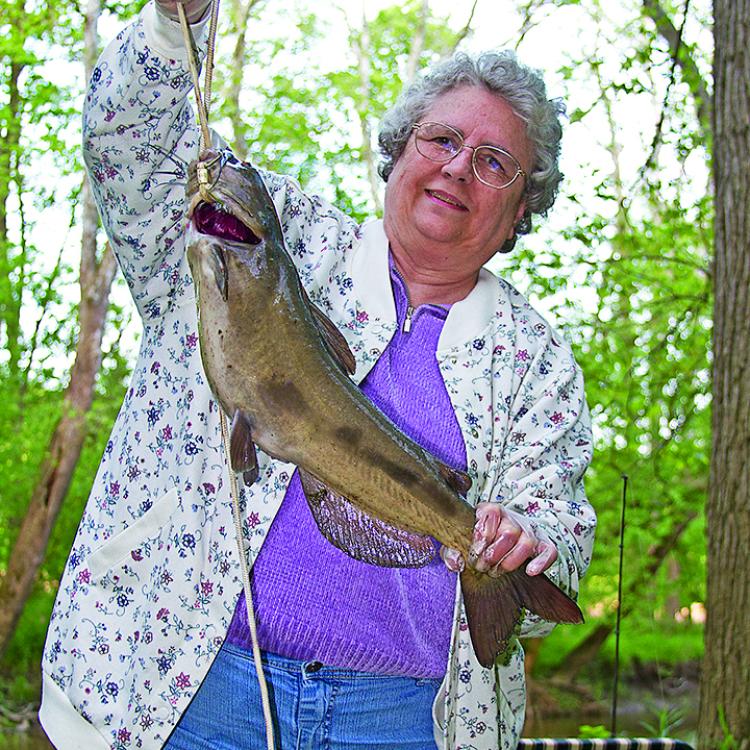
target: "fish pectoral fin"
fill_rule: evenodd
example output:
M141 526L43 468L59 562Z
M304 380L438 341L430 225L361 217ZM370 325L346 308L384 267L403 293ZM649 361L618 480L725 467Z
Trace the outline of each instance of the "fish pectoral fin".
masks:
M472 484L472 479L467 473L453 468L441 462L438 462L438 469L442 477L452 489L462 495L466 495Z
M428 564L436 555L436 547L431 537L400 529L365 513L358 508L347 498L333 491L324 483L304 470L298 469L302 486L313 516L320 531L329 542L354 559L383 567L421 567Z
M332 321L314 304L308 298L307 300L320 333L330 353L334 359L342 368L346 372L351 375L356 371L356 362L354 357L345 338Z
M251 423L247 415L239 409L234 412L230 434L230 464L234 471L243 474L243 479L246 485L250 485L254 483L259 474L256 449L252 439Z
M522 620L524 608L545 619L554 622L580 623L584 620L578 605L544 575L529 576L522 568L494 577L467 566L460 575L462 592L471 639L478 661L486 668L491 668L497 657L507 651L511 640Z

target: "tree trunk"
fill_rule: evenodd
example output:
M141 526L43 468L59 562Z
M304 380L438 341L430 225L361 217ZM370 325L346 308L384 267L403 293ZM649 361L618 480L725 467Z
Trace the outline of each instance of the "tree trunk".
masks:
M0 126L0 333L5 327L8 378L17 388L20 384L21 334L21 312L22 300L19 294L19 284L13 282L14 275L23 278L26 271L22 258L12 252L13 244L8 235L8 205L14 183L20 200L20 186L18 178L18 154L22 130L23 104L19 82L26 66L17 60L8 63L7 78L8 100Z
M95 379L101 363L101 345L111 285L116 271L116 263L110 247L106 247L101 260L97 259L96 235L98 221L97 210L86 178L82 191L82 244L80 277L81 297L79 309L79 336L76 355L63 403L62 414L51 438L28 508L11 552L5 576L0 581L0 655L7 647L43 560L50 534L67 492L86 434L86 416L93 399ZM86 74L88 78L96 50L96 24L99 12L99 0L90 0L86 20L87 57Z
M101 344L111 285L116 269L113 253L108 248L94 275L92 284L84 286L82 273L79 341L69 384L64 397L63 412L50 440L46 457L40 469L39 477L10 556L5 576L0 580L0 655L4 651L13 633L26 601L31 592L39 568L43 561L49 537L67 492L86 434L86 415L92 404L95 380L101 361Z
M245 133L247 128L240 106L240 95L243 88L247 42L246 37L251 11L259 4L261 0L233 0L230 6L228 15L231 25L229 36L234 36L235 40L225 90L223 108L230 122L232 135L231 140L231 147L234 154L241 159L245 159L248 151L248 145Z
M365 166L370 187L372 202L378 215L382 214L383 206L381 197L382 183L378 175L376 157L372 147L372 131L370 119L369 105L371 94L370 65L371 45L369 23L362 7L362 25L360 30L352 36L352 47L357 57L359 78L359 95L356 108L360 124L361 142L361 159Z
M750 176L747 167L750 138L750 0L714 0L715 86L713 114L714 140L715 234L712 451L707 518L707 615L699 710L698 747L702 750L718 748L750 749L750 636L747 617L750 606L750 355Z

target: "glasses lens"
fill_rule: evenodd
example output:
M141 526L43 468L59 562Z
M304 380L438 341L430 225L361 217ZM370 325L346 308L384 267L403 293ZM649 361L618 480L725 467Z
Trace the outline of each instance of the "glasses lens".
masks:
M478 178L496 187L504 187L513 181L520 169L516 161L509 153L493 147L483 146L477 148L475 152L475 165Z
M447 161L454 157L461 148L463 143L462 137L450 127L437 123L428 123L420 124L416 130L415 141L417 149L422 156L434 161Z

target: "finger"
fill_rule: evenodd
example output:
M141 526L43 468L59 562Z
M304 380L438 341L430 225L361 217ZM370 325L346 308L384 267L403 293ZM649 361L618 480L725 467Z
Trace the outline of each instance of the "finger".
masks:
M484 552L489 544L490 544L496 539L498 527L502 519L501 507L493 503L479 503L476 509L476 518L473 535L473 540L469 552L469 563L474 565Z
M524 536L522 528L509 516L504 515L497 529L495 537L485 549L481 556L477 558L475 568L485 573L497 565L517 546ZM528 555L536 545L536 540L532 540Z
M557 548L550 542L545 541L538 544L536 554L526 568L526 573L532 576L539 574L548 569L556 560L558 556Z
M501 575L516 569L533 556L537 547L537 542L536 538L525 533L521 533L518 537L515 544L501 557L498 559L493 567L489 572L490 574Z
M462 572L465 567L465 562L461 553L457 550L443 546L440 549L440 554L446 566L450 571L458 573Z

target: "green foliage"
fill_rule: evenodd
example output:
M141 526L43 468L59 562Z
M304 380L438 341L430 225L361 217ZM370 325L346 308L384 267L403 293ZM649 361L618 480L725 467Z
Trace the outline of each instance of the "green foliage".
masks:
M726 718L724 708L720 706L719 711L719 722L724 735L720 744L716 750L736 750L739 744L730 730Z
M582 724L578 730L578 738L583 739L605 739L610 737L610 731L603 725L594 725Z
M27 603L12 640L2 662L22 674L33 672L37 667L60 574L64 566L115 416L124 395L122 364L116 357L117 366L102 369L97 389L102 395L96 398L88 418L90 428L63 507L53 531L34 591ZM29 501L50 436L59 417L62 393L34 384L24 402L23 417L20 421L17 408L4 409L18 404L0 392L0 435L14 435L13 439L0 441L0 466L4 479L0 493L0 569L4 569L17 530Z
M642 721L641 723L646 733L652 737L671 737L678 728L684 724L685 716L685 709L681 707L656 708L655 712L656 716L654 722Z
M638 662L656 663L660 676L668 676L672 667L682 663L699 660L702 654L704 631L703 626L685 622L679 623L655 619L644 612L622 622L620 644L620 665L624 672L633 671ZM541 678L553 675L570 652L588 637L601 620L590 617L585 624L574 626L558 626L544 641L538 655L534 673ZM603 646L596 660L591 662L585 673L587 679L596 681L602 678L606 684L613 674L615 649L615 639L613 635Z
M704 597L705 553L703 512L710 454L710 379L712 207L706 186L710 155L697 110L695 72L669 83L672 67L669 48L637 2L617 4L617 18L609 17L610 5L594 0L538 2L528 3L531 26L545 12L553 22L561 8L581 14L583 34L558 72L571 114L567 132L587 145L568 153L580 178L565 184L550 226L521 240L516 251L496 262L496 268L536 301L565 330L584 369L596 435L596 455L586 486L601 519L595 556L579 597L588 619L585 626L557 628L540 651L538 669L549 674L599 623L612 623L616 609L621 475L629 476L621 656L625 666L648 656L668 664L701 656L702 626L674 619ZM0 443L0 572L5 565L59 411L77 334L75 252L61 251L64 231L75 231L80 175L78 112L83 82L78 74L66 80L50 75L50 62L78 64L82 46L82 7L66 0L26 3L5 1L0 27L0 207L9 206L7 233L0 240L0 434L6 436ZM242 66L230 59L236 36L229 17L222 22L212 121L241 156L248 151L257 164L291 175L359 220L373 214L375 203L364 158L375 146L377 123L403 86L422 3L411 1L386 7L344 38L330 8L262 2L248 26ZM129 309L112 305L87 441L37 583L5 660L20 670L35 668L58 580L131 367L119 339L129 326ZM447 18L429 17L418 68L452 51L458 33ZM691 3L683 52L708 79L711 56L701 44L700 30L706 26L706 3ZM47 248L35 230L62 208L68 225L54 235L61 247ZM646 110L653 122L634 138L627 109ZM113 0L105 8L123 17L141 6ZM612 665L613 638L600 653L604 670ZM226 92L243 76L238 109ZM651 149L663 102L658 149ZM528 61L540 66L536 49Z
M322 16L301 12L293 24L285 23L288 33L282 38L252 40L247 52L249 62L246 77L261 83L263 97L257 97L245 108L233 146L240 154L248 151L255 164L296 177L303 186L320 192L344 211L361 221L373 213L373 198L369 189L363 157L363 148L374 148L371 135L364 144L362 132L374 133L382 115L393 103L402 87L415 29L419 24L420 2L411 1L382 9L364 28L350 29L348 54L341 67L331 70L327 55L321 53L330 37L332 24ZM427 25L424 50L419 60L420 67L449 52L455 43L457 33L444 18L431 17ZM217 115L230 119L234 117L233 105L228 99L217 106ZM361 78L358 55L366 59L369 80L366 85ZM232 70L218 76L230 84L237 72ZM270 6L258 23L268 19L274 8Z
M40 3L4 2L0 38L0 163L0 432L0 469L4 475L0 493L0 571L2 575L38 477L49 440L61 415L64 391L78 336L76 251L70 252L70 243L75 237L81 177L79 119L83 81L80 72L83 20L79 4L60 1ZM52 535L36 586L2 662L22 674L36 671L55 591L113 420L121 400L129 367L115 341L105 355L97 383L98 396L88 417L90 429L68 496ZM110 321L125 324L127 313L113 306ZM68 64L77 75L62 73Z
M672 65L669 49L639 3L615 7L593 0L580 0L576 11L591 24L591 33L561 69L571 115L569 134L587 133L589 147L572 155L592 177L565 189L559 201L567 218L551 238L545 231L529 236L503 269L560 322L585 373L587 394L595 427L596 452L585 486L600 518L594 559L579 596L591 626L613 622L616 609L622 474L629 477L624 553L622 646L627 656L635 649L675 659L702 654L702 642L689 636L690 648L682 641L688 631L673 620L696 602L705 601L704 509L710 456L712 200L706 193L710 162L703 125L697 116L694 81L670 80ZM684 50L708 76L710 57L696 41L703 9L691 5ZM560 656L560 628L543 646L540 662ZM640 109L655 124L638 132L627 112ZM606 659L612 648L609 642L602 653Z

